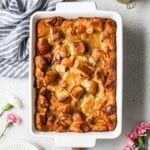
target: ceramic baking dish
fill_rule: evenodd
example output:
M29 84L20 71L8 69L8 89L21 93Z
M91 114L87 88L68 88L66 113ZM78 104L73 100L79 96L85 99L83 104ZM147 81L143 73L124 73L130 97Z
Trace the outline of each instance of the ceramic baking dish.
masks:
M122 20L119 14L115 12L109 11L100 11L96 9L95 3L91 2L65 2L63 3L58 3L56 7L56 11L50 11L38 12L34 14L31 18L30 31L30 74L29 72L30 80L30 111L31 109L30 116L30 127L31 131L34 135L42 137L53 138L55 142L55 145L61 147L94 147L96 142L96 139L111 139L115 138L119 136L122 130L122 80L123 82L122 76L123 60L122 53L123 55L122 30ZM80 133L68 132L64 133L48 132L41 132L36 130L35 127L35 99L36 93L34 86L34 74L33 76L34 68L34 64L33 59L35 55L36 29L36 25L37 21L41 18L53 17L54 16L61 16L65 18L89 17L98 17L111 18L116 21L117 25L117 32L116 36L117 48L117 85L116 93L117 115L117 124L116 128L112 131L104 132L96 132Z

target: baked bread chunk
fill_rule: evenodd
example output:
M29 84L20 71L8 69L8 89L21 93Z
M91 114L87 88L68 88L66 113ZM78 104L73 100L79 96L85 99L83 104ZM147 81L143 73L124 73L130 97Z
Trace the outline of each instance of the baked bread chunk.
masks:
M41 19L37 22L36 33L36 55L34 59L35 63L35 72L36 104L35 125L37 130L42 131L71 132L107 131L111 131L115 128L117 123L116 106L116 24L112 19L100 18L87 18L67 19L60 17L53 17L51 18Z

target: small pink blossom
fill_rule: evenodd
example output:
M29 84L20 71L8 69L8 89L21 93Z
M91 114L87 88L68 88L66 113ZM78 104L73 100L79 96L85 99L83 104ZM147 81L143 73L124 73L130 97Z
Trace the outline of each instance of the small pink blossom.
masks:
M136 130L142 130L140 129L149 130L150 128L150 123L142 122L138 124L136 128Z
M128 135L128 138L133 141L136 139L137 139L138 135L137 132L134 131Z
M127 140L128 145L132 146L133 144L134 146L134 141L129 138Z
M10 113L8 115L7 113L6 120L7 121L5 127L5 128L1 134L0 135L0 139L3 137L8 128L9 128L13 125L16 125L20 123L20 119L17 115Z
M138 136L146 136L146 130L144 129L139 130L137 132Z
M128 145L127 145L122 149L125 150L138 150L139 148L134 145L135 143L135 141L138 137L147 136L147 131L150 130L150 123L142 122L138 124L134 131L129 134L128 137Z
M127 145L122 149L125 150L137 150L139 149L135 147L135 145L130 146L132 145Z
M136 131L139 137L140 136L146 136L147 129L148 131L150 128L150 123L149 123L142 122L138 124L135 130L136 130Z
M20 119L17 115L10 113L8 114L7 114L6 118L7 122L9 122L15 125L19 124L20 120Z

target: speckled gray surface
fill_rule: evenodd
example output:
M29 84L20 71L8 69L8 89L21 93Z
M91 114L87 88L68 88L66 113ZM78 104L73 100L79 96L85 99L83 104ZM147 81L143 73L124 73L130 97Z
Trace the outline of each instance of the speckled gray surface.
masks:
M126 141L125 135L130 129L134 127L136 123L142 120L150 121L150 0L137 0L137 5L135 9L127 10L125 5L120 4L115 0L95 0L98 10L112 10L117 11L121 15L123 19L124 29L124 80L123 101L124 99L123 106L124 110L123 111L123 131L120 137L116 139L112 140L97 140L96 147L92 150L121 150ZM17 80L0 78L0 97L3 97L3 93L5 93L8 91L16 94L22 99L24 107L20 110L12 110L17 113L18 113L23 117L23 121L21 125L17 127L12 128L6 135L3 140L19 139L24 139L32 141L37 143L44 147L47 150L68 150L64 148L60 149L55 147L52 139L44 139L34 137L30 134L29 129L29 124L28 126L29 121L28 116L29 110L28 106L29 104L28 97L29 93L28 84L28 79L26 78L21 80ZM1 132L4 122L1 117L0 122L1 120L0 130Z

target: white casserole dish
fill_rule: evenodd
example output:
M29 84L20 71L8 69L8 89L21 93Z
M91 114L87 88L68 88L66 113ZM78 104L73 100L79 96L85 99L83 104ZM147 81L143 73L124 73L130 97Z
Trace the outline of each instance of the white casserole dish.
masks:
M35 13L31 18L30 31L30 71L29 75L30 79L30 111L31 109L30 116L30 127L31 131L34 135L42 137L53 138L55 142L55 145L59 147L94 147L96 142L96 139L112 139L117 137L121 134L122 128L122 84L123 78L122 80L123 68L123 47L122 36L123 38L122 31L122 20L119 14L115 12L109 11L100 11L96 9L95 3L91 2L65 2L63 3L58 3L56 7L56 11L40 12ZM34 74L33 76L34 68L34 63L33 59L35 55L35 51L36 31L36 25L37 21L41 18L53 17L54 16L61 16L65 18L89 17L98 17L111 18L116 21L117 25L117 32L116 36L117 48L117 85L116 93L117 115L117 124L116 128L112 131L104 132L96 132L80 133L68 132L64 133L48 132L41 132L36 130L35 127L35 122L34 118L35 112L35 99L36 93L34 86Z

